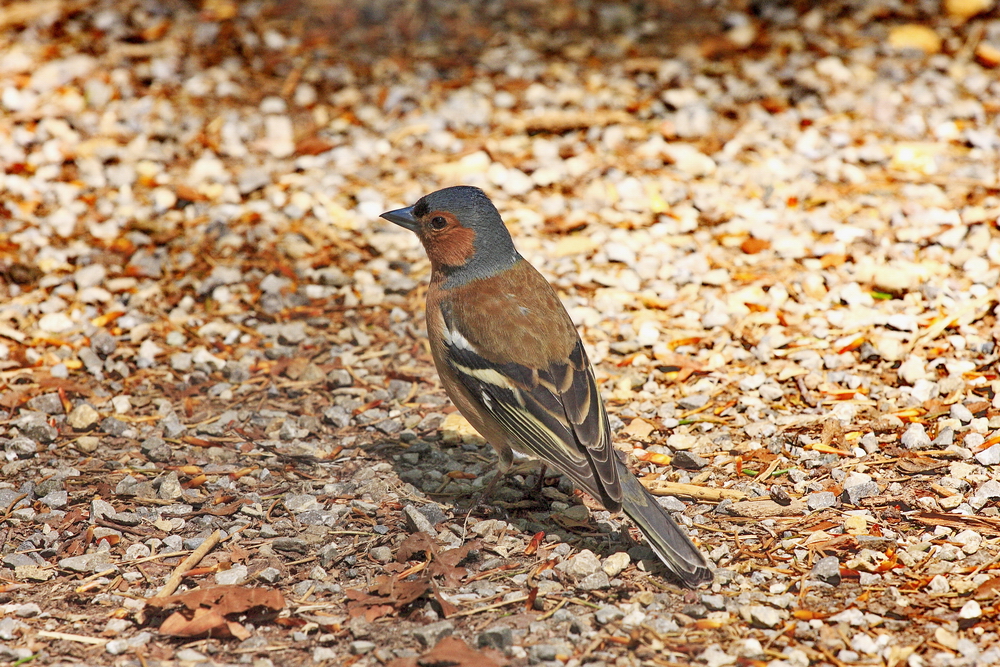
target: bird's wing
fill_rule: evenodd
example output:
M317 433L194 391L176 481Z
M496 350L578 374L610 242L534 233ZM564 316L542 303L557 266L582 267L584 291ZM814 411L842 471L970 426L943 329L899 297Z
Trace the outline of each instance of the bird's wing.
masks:
M513 362L499 363L485 358L459 330L448 309L444 307L444 344L447 363L475 401L508 432L515 447L533 455L569 475L575 482L601 501L609 511L616 511L621 507L622 494L607 415L596 385L592 369L579 338L567 359L554 361L539 369Z

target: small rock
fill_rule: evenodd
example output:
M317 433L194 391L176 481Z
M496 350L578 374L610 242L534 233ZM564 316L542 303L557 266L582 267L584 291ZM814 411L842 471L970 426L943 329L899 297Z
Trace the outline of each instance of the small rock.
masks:
M376 648L376 643L366 640L357 640L349 643L349 652L353 655L363 655L370 652Z
M853 505L857 505L861 499L872 496L878 495L879 491L878 485L873 481L869 481L849 487L845 487L841 497L843 502Z
M577 585L580 590L600 590L610 588L610 579L607 573L602 570L584 577Z
M977 552L981 546L983 539L982 535L972 529L967 529L962 531L952 538L951 541L959 544L963 552L967 554L972 554Z
M601 562L594 553L588 550L584 550L571 558L556 565L556 569L563 572L576 579L581 579L601 570Z
M477 638L477 646L480 648L490 648L499 650L503 650L513 645L513 634L511 628L503 626L497 626L486 630L480 633Z
M821 559L815 564L811 572L812 578L837 587L841 583L840 564L838 558L834 556L829 556Z
M711 398L708 394L699 393L690 395L680 398L677 402L678 406L685 410L695 410L704 407Z
M48 416L39 412L29 412L14 422L23 434L23 435L37 442L45 444L53 442L58 435L58 430L53 426L48 423Z
M924 425L919 423L913 422L901 436L901 443L909 449L924 449L930 447L931 443L931 439L926 432Z
M57 393L49 393L34 397L27 402L27 407L36 411L51 415L64 414L64 408L61 399Z
M129 428L129 424L114 417L110 416L101 421L101 430L109 435L120 437L124 436L126 432Z
M112 567L110 563L110 554L104 551L69 557L61 559L58 563L60 568L66 569L74 572L85 573L104 570Z
M100 416L96 409L86 403L81 403L74 408L67 417L67 424L76 431L88 430L100 421Z
M975 458L981 465L988 466L1000 464L1000 442L986 449L975 454Z
M927 375L923 361L918 357L914 355L908 357L900 366L898 370L898 376L900 380L912 386L919 380L926 379Z
M392 559L392 552L390 548L385 546L372 548L369 552L370 557L375 561L379 563L389 563Z
M964 604L959 613L959 618L966 620L979 619L982 615L981 605L975 600L970 600Z
M162 477L157 493L157 497L164 500L174 500L183 496L183 488L175 471L174 470Z
M627 552L616 552L605 559L602 565L602 568L609 578L614 578L624 570L629 565L631 560Z
M748 605L740 608L740 614L749 624L755 627L767 629L778 627L782 622L782 615L779 610L771 607L760 605Z
M676 467L692 470L698 470L708 465L709 461L688 451L678 451L671 459L671 464Z
M414 629L412 633L419 643L425 647L433 647L443 638L452 634L454 630L454 624L450 621L445 620L429 624L419 628Z
M597 610L594 615L595 617L595 621L600 625L602 625L622 619L625 614L621 609L613 606L606 606Z
M948 581L943 575L935 575L929 583L926 588L927 591L932 594L941 595L948 593L950 590L950 586Z
M226 570L221 570L215 574L215 583L220 586L225 585L236 585L244 583L247 579L248 573L248 568L244 565L235 565Z
M403 513L404 521L408 531L412 533L419 532L424 532L432 536L436 536L437 532L426 516L422 513L413 505L408 505L403 508Z

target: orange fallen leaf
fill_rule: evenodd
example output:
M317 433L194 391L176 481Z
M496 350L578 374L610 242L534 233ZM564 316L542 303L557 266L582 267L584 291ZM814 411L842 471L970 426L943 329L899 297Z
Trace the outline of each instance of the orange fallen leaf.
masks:
M529 542L524 551L524 555L532 555L536 553L542 542L545 536L545 531L540 531L535 534Z

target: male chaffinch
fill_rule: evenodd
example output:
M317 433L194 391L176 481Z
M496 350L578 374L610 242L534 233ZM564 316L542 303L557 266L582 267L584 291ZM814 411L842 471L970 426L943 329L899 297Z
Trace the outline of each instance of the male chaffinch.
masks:
M510 469L515 452L533 457L562 472L611 511L623 510L636 523L660 559L689 588L713 578L705 558L665 510L626 467L613 447L609 422L587 355L574 325L551 285L519 254L496 208L481 189L460 185L428 194L412 206L384 213L381 217L416 233L431 260L432 274L426 300L427 329L434 361L446 392L463 415L497 452L502 473Z

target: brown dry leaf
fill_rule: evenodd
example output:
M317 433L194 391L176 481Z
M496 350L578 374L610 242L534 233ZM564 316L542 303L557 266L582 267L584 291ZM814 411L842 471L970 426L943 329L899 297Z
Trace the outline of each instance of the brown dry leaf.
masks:
M442 596L437 586L432 587L432 593L442 609L442 615L446 618L450 617L458 611L457 607Z
M418 532L410 535L402 542L397 552L397 562L402 563L411 560L414 554L423 552L428 558L432 558L437 552L437 546L433 538L428 534L424 532Z
M180 604L188 611L179 610L170 615L159 627L161 634L182 637L209 636L245 639L250 636L243 625L226 617L255 609L264 609L276 612L284 607L284 597L276 590L238 586L218 586L204 589L197 589L183 594L159 598L146 599L147 606L163 609Z
M302 138L295 146L295 153L298 155L318 155L334 148L334 144L327 139L313 135Z
M192 610L202 607L216 609L225 615L244 612L258 607L277 611L285 607L285 600L278 590L231 585L196 589L186 593L160 598L150 598L146 600L147 606L166 608L179 604Z
M974 594L974 598L977 600L992 600L1000 598L1000 577L994 577L985 581L979 585Z
M479 541L473 540L460 547L443 552L431 563L427 570L431 577L441 576L446 586L457 586L468 573L467 569L458 565L467 558L470 551L479 548Z
M425 578L414 581L400 581L398 577L382 575L376 579L375 584L368 593L358 590L349 590L345 591L349 601L347 606L349 615L353 618L363 615L369 622L398 610L421 597L431 589L430 580Z
M502 667L509 664L500 654L492 650L477 650L470 647L462 640L456 637L451 636L443 638L432 650L417 658L401 658L391 661L387 667Z

